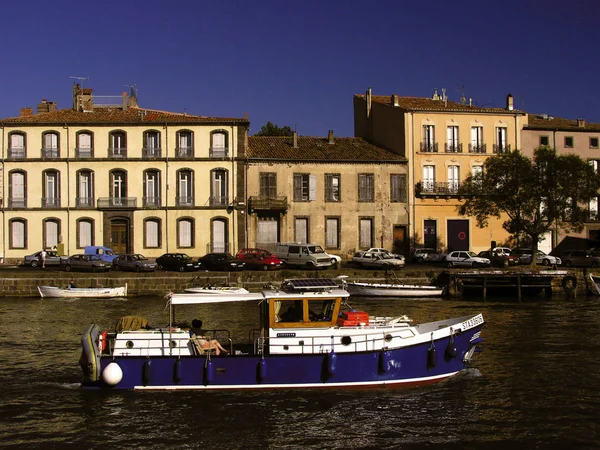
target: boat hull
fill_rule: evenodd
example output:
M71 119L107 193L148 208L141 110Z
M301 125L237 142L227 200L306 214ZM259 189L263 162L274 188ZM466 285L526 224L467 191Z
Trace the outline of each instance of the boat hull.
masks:
M402 297L411 298L434 297L442 297L445 293L445 287L414 285L384 284L370 283L365 283L347 282L347 291L353 296L384 297Z
M454 375L467 367L478 342L481 325L452 336L453 342L447 337L432 342L424 342L408 347L359 352L280 355L235 355L145 356L101 356L100 361L100 374L104 372L109 364L116 363L122 371L122 379L113 386L106 385L102 377L97 381L89 380L82 385L87 388L139 389L161 390L180 389L220 390L241 389L343 388L362 388L392 386L399 387L431 383ZM453 357L447 350L449 346L456 349ZM431 347L436 349L432 359Z
M104 298L123 297L127 296L127 286L111 288L61 288L50 286L38 286L38 292L42 298Z

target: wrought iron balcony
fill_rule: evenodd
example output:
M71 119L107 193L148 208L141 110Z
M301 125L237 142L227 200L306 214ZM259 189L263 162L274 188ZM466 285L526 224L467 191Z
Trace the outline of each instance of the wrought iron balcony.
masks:
M420 143L420 151L423 152L438 152L438 143L424 141Z
M24 159L26 156L26 149L22 147L13 147L8 149L8 158L11 159Z
M142 197L143 207L150 208L157 208L161 207L161 198L159 197Z
M60 157L59 156L59 149L57 148L42 148L41 151L42 158L52 159Z
M486 153L486 144L476 144L470 143L469 146L469 153Z
M427 181L423 182L418 182L416 185L415 194L422 197L427 196L457 196L459 188L461 183L456 181L442 182L434 182Z
M228 157L228 147L217 147L215 148L211 147L209 151L209 157L214 158L224 158Z
M446 143L445 146L445 152L448 153L461 153L463 152L463 148L462 143L456 143L452 144Z
M91 148L76 148L75 151L75 157L78 158L86 159L94 157L93 156L93 149Z
M94 199L93 197L76 197L76 207L81 208L93 208L95 204Z
M176 205L180 207L193 207L194 205L194 197L192 196L180 196L176 197Z
M176 157L179 158L193 158L194 156L194 148L189 146L185 147L177 147L176 150Z
M98 199L98 209L128 208L137 208L137 198L133 197L106 197Z
M8 207L11 208L23 208L27 207L27 198L25 197L13 197L8 199Z
M108 150L108 157L117 159L120 158L126 158L127 156L127 148L125 147L109 147Z
M41 199L41 207L44 208L60 208L61 204L60 197L47 197Z
M281 212L286 213L288 209L288 204L287 197L283 196L267 197L257 196L253 196L248 199L248 207L249 213L260 211L277 211Z
M206 253L230 253L230 243L226 242L216 242L210 241L206 246Z
M161 148L159 147L143 147L142 150L142 158L150 159L153 158L160 158L162 153Z
M221 207L228 206L229 204L229 200L228 196L210 196L209 199L209 205L212 207Z
M498 154L509 152L511 149L511 145L501 144L494 144L493 147L493 153Z

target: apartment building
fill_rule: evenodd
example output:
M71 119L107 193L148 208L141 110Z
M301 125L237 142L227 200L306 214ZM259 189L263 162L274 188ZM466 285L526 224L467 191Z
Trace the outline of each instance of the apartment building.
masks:
M247 234L249 246L273 249L277 242L307 242L320 244L328 252L347 258L360 248L381 247L407 254L409 248L408 233L408 207L407 160L403 156L372 144L361 138L336 137L330 130L327 137L282 136L272 137L250 136L246 164L246 177L248 201Z
M458 250L471 250L478 251L489 248L492 242L503 243L510 237L502 227L502 220L490 220L489 226L483 229L477 228L475 219L458 215L456 208L462 200L458 194L459 185L469 173L481 171L486 157L521 148L521 130L527 123L527 113L514 109L512 95L507 95L505 108L475 106L472 101L451 102L443 89L440 95L436 90L431 98L405 97L394 95L374 95L369 88L365 94L354 96L354 119L355 135L408 159L409 232L412 247L433 247L449 251Z
M2 211L2 253L6 259L17 259L44 248L56 247L64 254L79 253L88 245L107 245L119 253L136 252L154 258L165 252L181 251L197 257L211 251L234 251L245 242L243 212L235 199L243 197L243 164L236 159L245 157L249 121L245 118L217 118L162 111L139 107L135 91L117 96L96 96L91 89L73 85L72 107L58 110L56 103L42 100L34 113L33 108L22 108L19 116L0 120L2 151L1 185Z

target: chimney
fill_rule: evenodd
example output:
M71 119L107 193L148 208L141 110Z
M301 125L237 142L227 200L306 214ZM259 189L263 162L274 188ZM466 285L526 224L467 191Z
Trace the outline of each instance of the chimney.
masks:
M298 147L298 138L297 131L293 131L293 136L292 134L293 140L293 148L297 149Z
M366 115L367 119L369 119L371 115L371 108L372 94L372 90L370 86L367 90L366 95Z
M20 108L20 116L23 117L28 117L33 115L33 108L30 107Z
M440 100L441 97L440 97L438 93L437 88L436 89L435 87L434 92L432 96L432 100Z
M585 119L581 118L578 118L577 121L577 127L581 128L585 128L586 124L586 123Z
M43 114L49 112L49 107L48 103L46 99L42 99L41 103L37 105L37 114Z
M56 111L56 102L48 102L48 104L49 112L53 112Z
M399 99L397 95L396 94L392 94L391 100L392 106L397 107L399 106Z
M514 102L513 97L510 93L507 95L506 102L506 109L510 111L512 111L514 108Z
M334 138L334 132L333 130L329 130L328 133L328 142L329 144L333 144L335 143Z
M122 109L124 110L128 109L128 103L127 92L122 92Z

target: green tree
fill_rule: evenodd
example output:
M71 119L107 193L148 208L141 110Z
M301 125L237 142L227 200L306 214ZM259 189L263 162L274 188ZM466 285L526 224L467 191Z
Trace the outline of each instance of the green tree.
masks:
M542 236L550 230L581 231L589 215L589 201L598 196L600 185L600 176L591 165L575 154L558 155L554 150L548 147L537 148L532 159L525 156L519 151L509 152L488 158L484 163L483 171L469 175L459 190L459 194L465 196L465 201L456 209L460 215L475 217L479 228L487 227L489 217L500 218L503 212L508 217L503 223L503 229L514 235L525 234L531 238L533 253L537 252L538 243Z
M269 121L264 125L262 126L259 132L254 135L257 136L291 136L293 133L292 129L288 126L280 127L276 125Z

